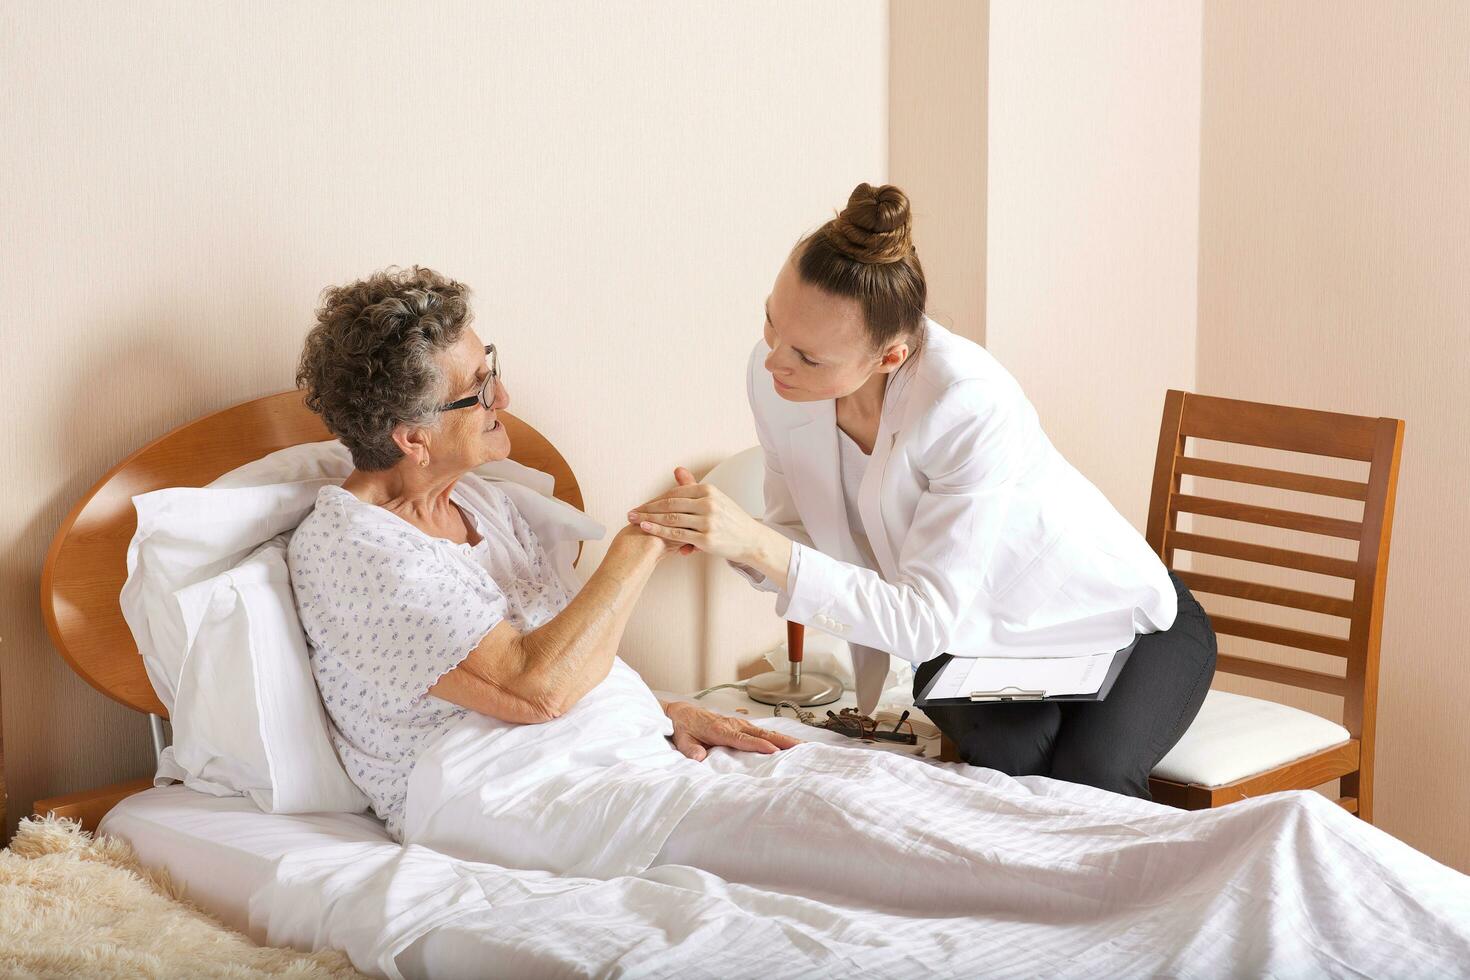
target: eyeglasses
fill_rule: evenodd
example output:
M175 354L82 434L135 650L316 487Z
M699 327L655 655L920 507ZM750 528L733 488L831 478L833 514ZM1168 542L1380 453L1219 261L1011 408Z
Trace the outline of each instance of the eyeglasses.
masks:
M908 720L909 712L905 710L891 730L881 730L876 720L851 708L844 708L838 714L828 710L825 718L819 721L812 712L806 711L791 702L781 702L776 707L774 714L780 717L782 708L790 709L803 724L826 729L848 737L868 741L882 741L913 745L917 744L917 736Z
M478 403L487 410L491 408L495 395L495 390L500 374L495 344L491 344L484 348L489 365L489 372L479 390L474 394L439 407L437 411L442 412L471 407Z

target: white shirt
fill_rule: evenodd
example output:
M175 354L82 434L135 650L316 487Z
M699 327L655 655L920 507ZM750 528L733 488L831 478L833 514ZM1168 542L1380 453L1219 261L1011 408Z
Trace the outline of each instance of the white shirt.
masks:
M365 793L395 839L400 833L409 776L422 749L468 713L466 708L426 695L429 687L464 660L486 634L504 619L522 633L540 626L563 609L571 598L533 531L502 491L472 475L465 475L449 494L481 539L473 546L430 536L384 508L366 503L337 486L322 487L314 510L295 531L288 549L288 562L300 618L310 642L312 669L332 725L331 738L347 773Z
M869 459L858 444L839 427L838 435L841 477L844 503L851 536L865 567L876 570L878 565L866 533L858 503L859 492ZM794 587L789 577L788 590Z

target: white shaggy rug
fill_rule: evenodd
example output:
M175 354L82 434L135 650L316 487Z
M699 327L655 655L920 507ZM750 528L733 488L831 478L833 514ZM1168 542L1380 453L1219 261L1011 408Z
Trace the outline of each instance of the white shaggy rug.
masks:
M9 848L0 852L0 976L29 978L158 977L237 978L279 977L297 980L361 977L340 952L324 951L309 955L292 950L261 947L182 901L167 878L141 867L127 843L111 838L95 839L73 822L49 817L23 820Z

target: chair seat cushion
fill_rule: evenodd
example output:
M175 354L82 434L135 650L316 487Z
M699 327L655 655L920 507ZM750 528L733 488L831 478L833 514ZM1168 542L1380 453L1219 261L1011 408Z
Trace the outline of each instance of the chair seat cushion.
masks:
M1153 770L1154 777L1212 788L1225 785L1275 768L1351 739L1346 728L1309 712L1260 699L1210 689L1198 715L1184 736Z

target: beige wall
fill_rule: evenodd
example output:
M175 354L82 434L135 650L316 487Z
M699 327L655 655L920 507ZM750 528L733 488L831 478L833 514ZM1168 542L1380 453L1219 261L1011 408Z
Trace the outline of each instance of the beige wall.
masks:
M1203 392L1407 420L1386 606L1380 688L1375 823L1440 860L1469 872L1470 732L1463 720L1470 675L1462 618L1470 528L1461 487L1470 479L1470 354L1470 7L1456 0L1410 3L1207 4L1204 36L1198 389ZM1310 704L1331 716L1336 704Z
M1132 0L1102 4L1038 4L1023 0L990 0L986 347L1021 381L1057 448L1137 526L1143 528L1164 391L1170 387L1192 388L1195 375L1196 258L1198 248L1200 3L1172 0Z
M8 3L0 44L7 86L0 113L2 369L7 410L0 469L0 670L11 825L36 797L138 776L151 769L146 721L94 693L59 660L43 632L36 601L43 550L68 507L122 456L187 419L243 399L287 388L318 289L390 263L426 262L477 287L480 332L501 346L515 410L549 434L575 467L593 515L608 523L665 484L675 463L701 468L755 441L742 385L745 356L758 333L761 302L791 243L831 214L858 180L882 180L886 165L886 7L882 2L543 4L357 4ZM687 689L701 680L696 665L707 640L700 566L661 569L629 631L624 651L655 685ZM750 619L750 655L780 633L774 617Z
M889 26L889 179L909 193L913 210L915 242L929 284L929 314L946 327L980 343L985 341L987 79L989 0L890 0Z

